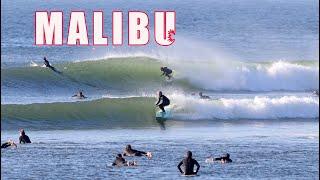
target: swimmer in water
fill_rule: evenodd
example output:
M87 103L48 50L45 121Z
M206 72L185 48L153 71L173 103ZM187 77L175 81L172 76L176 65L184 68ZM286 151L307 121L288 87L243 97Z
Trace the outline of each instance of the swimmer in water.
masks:
M201 92L199 92L199 95L201 99L210 99L210 97L206 95L202 95L204 94Z
M132 162L127 161L123 158L121 154L118 154L115 160L112 164L112 166L134 166L138 164L134 161Z
M10 147L14 147L17 148L17 146L14 142L13 140L8 140L8 141L4 143L1 145L1 149L4 148Z
M206 159L207 164L208 163L216 161L220 161L222 163L231 163L232 161L230 158L230 154L226 153L226 154L220 157L216 158L210 158Z
M159 69L163 72L161 76L165 75L165 76L169 78L167 79L171 79L172 77L172 72L174 72L170 69L166 67L162 67Z
M151 152L145 152L136 150L131 148L131 145L127 145L123 153L123 156L145 156L149 158L149 160L152 156Z
M79 91L78 93L72 96L72 97L76 97L80 99L83 99L88 97L84 96L82 91Z
M31 143L30 139L25 133L24 129L21 129L20 131L19 144Z
M156 106L157 106L161 109L164 114L165 112L165 111L164 107L169 105L170 104L170 100L165 96L163 95L161 91L159 91L158 94L158 100L156 104Z
M179 166L177 166L181 174L188 175L196 175L198 172L200 168L200 166L198 162L194 159L192 157L192 152L190 151L188 151L186 157L177 165ZM198 166L197 167L196 171L194 173L194 165ZM184 165L184 170L181 169L181 166Z

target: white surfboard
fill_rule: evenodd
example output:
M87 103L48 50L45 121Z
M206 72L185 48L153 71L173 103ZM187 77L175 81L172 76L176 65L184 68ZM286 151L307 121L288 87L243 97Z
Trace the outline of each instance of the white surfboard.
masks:
M163 119L167 119L171 117L171 110L169 108L164 110L166 111L164 112L163 112L160 110L156 112L156 118Z

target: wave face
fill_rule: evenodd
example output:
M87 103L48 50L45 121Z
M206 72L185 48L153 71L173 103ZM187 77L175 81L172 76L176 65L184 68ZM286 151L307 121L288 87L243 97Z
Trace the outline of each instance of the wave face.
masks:
M179 88L185 91L196 90L231 91L306 91L318 89L319 83L319 66L318 62L289 62L281 61L265 63L229 62L222 63L208 62L202 62L196 63L187 61L181 62L182 61L163 62L159 59L154 59L146 57L129 57L125 58L111 58L106 60L88 61L60 64L56 65L56 68L62 71L62 75L56 74L45 68L40 67L33 64L29 67L14 68L2 69L2 85L5 95L17 91L36 96L41 96L38 94L32 94L36 92L49 95L52 90L54 95L63 94L67 91L78 89L85 89L89 91L112 91L139 92L143 91L152 92L165 87L167 89L175 89ZM168 83L161 75L159 68L164 65L174 68L174 83Z
M88 128L93 127L97 128L116 127L142 127L156 125L155 116L155 105L154 107L155 98L149 97L135 97L133 98L107 98L91 101L75 102L55 103L20 105L2 105L1 112L3 128L9 129L18 127L45 128ZM176 120L206 120L225 119L229 120L244 119L273 119L296 118L319 118L319 98L308 96L303 97L289 96L276 97L272 98L256 96L252 98L222 98L210 100L199 99L198 97L190 96L186 96L179 94L172 94L168 96L173 103L169 107L173 116L169 119Z

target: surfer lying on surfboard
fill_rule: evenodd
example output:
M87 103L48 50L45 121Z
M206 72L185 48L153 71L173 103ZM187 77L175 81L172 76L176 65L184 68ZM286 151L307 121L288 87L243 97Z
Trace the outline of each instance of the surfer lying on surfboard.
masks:
M226 153L227 154L220 156L222 157L214 158L212 157L205 160L207 161L205 162L210 163L216 161L220 161L222 163L231 163L232 161L230 158L230 154Z
M186 157L179 163L177 167L178 167L178 168L181 173L181 174L186 175L196 175L198 172L200 168L200 166L198 162L194 159L192 157L192 153L191 151L187 151ZM194 173L194 165L198 166L197 167L196 171ZM181 166L184 165L184 170L181 169Z
M47 67L54 71L55 72L60 73L62 73L55 68L56 67L51 66L49 62L46 58L45 56L44 59L43 57L45 67Z
M73 97L75 97L81 99L87 98L88 97L84 96L82 91L79 91L78 93L72 96Z
M149 160L152 156L151 152L145 152L136 150L131 148L131 145L127 145L123 153L123 156L145 156L149 158Z
M123 158L121 154L118 154L115 160L112 164L112 166L134 166L138 164L134 161L130 162L132 161L127 161Z
M170 100L165 96L163 95L161 91L159 91L158 94L158 100L156 104L162 111L164 114L165 112L165 111L164 107L169 105L170 104Z

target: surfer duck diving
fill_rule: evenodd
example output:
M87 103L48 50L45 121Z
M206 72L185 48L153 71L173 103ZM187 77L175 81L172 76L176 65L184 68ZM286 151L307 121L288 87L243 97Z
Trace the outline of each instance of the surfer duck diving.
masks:
M158 93L158 100L156 104L156 106L158 106L162 111L162 113L166 113L165 109L163 108L166 106L170 105L170 100L164 95L163 94L160 90Z

